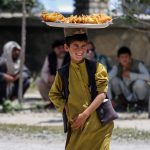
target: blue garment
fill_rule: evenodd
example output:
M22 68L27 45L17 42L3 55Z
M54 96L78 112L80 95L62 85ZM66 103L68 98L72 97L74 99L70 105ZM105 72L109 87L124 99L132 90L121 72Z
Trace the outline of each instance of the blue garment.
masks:
M96 61L102 64L106 67L108 73L111 69L111 65L109 63L108 58L104 55L95 53L95 55Z

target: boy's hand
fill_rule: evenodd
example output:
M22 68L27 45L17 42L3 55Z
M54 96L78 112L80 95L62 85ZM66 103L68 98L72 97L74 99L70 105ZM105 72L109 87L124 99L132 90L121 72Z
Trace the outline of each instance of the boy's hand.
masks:
M80 113L77 117L77 119L76 117L71 126L73 130L75 130L81 127L82 129L86 121L89 116L89 115L83 112L84 113Z

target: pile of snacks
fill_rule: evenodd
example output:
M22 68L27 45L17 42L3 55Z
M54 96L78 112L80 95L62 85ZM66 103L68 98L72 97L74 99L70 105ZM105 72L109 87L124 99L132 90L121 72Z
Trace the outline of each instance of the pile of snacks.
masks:
M57 12L50 13L46 12L43 12L41 16L43 20L43 21L48 22L56 22L69 23L73 23L88 24L102 24L113 20L112 19L111 17L104 14L99 13L101 14L84 15L79 16L75 15L71 15L70 17L65 17L61 14Z

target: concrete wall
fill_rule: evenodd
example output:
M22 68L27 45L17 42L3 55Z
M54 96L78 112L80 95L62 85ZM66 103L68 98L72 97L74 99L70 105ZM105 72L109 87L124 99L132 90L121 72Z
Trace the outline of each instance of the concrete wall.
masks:
M97 47L98 51L102 53L113 57L116 56L117 50L122 46L126 46L130 48L132 52L134 58L137 59L142 60L146 65L150 66L150 59L149 61L150 55L150 38L148 35L148 34L142 32L138 32L128 28L114 27L110 28L108 28L101 30L94 30L89 34L90 38L94 41Z
M116 53L119 47L124 45L130 47L132 51L133 55L134 58L142 60L146 63L146 65L150 66L150 60L149 62L150 54L150 37L145 33L135 31L128 28L121 27L116 25L112 25L114 26L104 29L96 30L89 30L89 37L96 45L97 50L101 53L112 57L116 56ZM39 18L28 18L27 21L27 36L26 57L26 63L31 70L35 73L39 72L41 68L43 62L46 55L51 49L51 43L56 39L64 38L63 37L63 30L59 28L51 28L47 26L44 23L43 24ZM21 19L19 18L0 18L0 53L2 52L2 48L5 42L6 42L10 40L14 40L20 43L21 39L20 40L21 34Z

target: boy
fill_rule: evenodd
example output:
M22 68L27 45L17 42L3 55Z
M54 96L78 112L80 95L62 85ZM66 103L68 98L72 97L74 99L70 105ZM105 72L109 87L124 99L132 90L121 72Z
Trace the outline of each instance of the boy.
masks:
M121 110L119 109L126 110L127 108L127 104L137 104L135 111L142 111L144 110L145 100L148 100L148 96L149 88L147 82L148 81L150 80L150 76L148 71L144 64L141 62L132 58L132 54L130 49L128 47L122 46L124 47L119 48L117 55L118 63L119 64L115 65L109 73L110 85L111 89L114 94L114 95L116 98L116 102L118 106L117 105L116 110ZM112 97L111 92L109 96L110 97Z
M63 83L60 74L57 72L54 83L50 91L49 96L51 100L59 111L64 112L64 108L67 113L69 127L66 145L66 150L109 150L110 140L113 128L113 122L107 123L106 125L102 125L95 110L101 105L106 96L108 79L107 73L103 65L97 64L96 68L96 72L94 76L95 80L96 86L98 93L95 99L90 98L92 94L90 91L88 80L88 75L86 65L86 61L84 58L87 48L87 35L85 29L65 29L65 50L70 53L71 61L69 67L68 84L68 93L69 91L67 102L65 102L63 95L63 87L67 86L67 85L63 86Z

